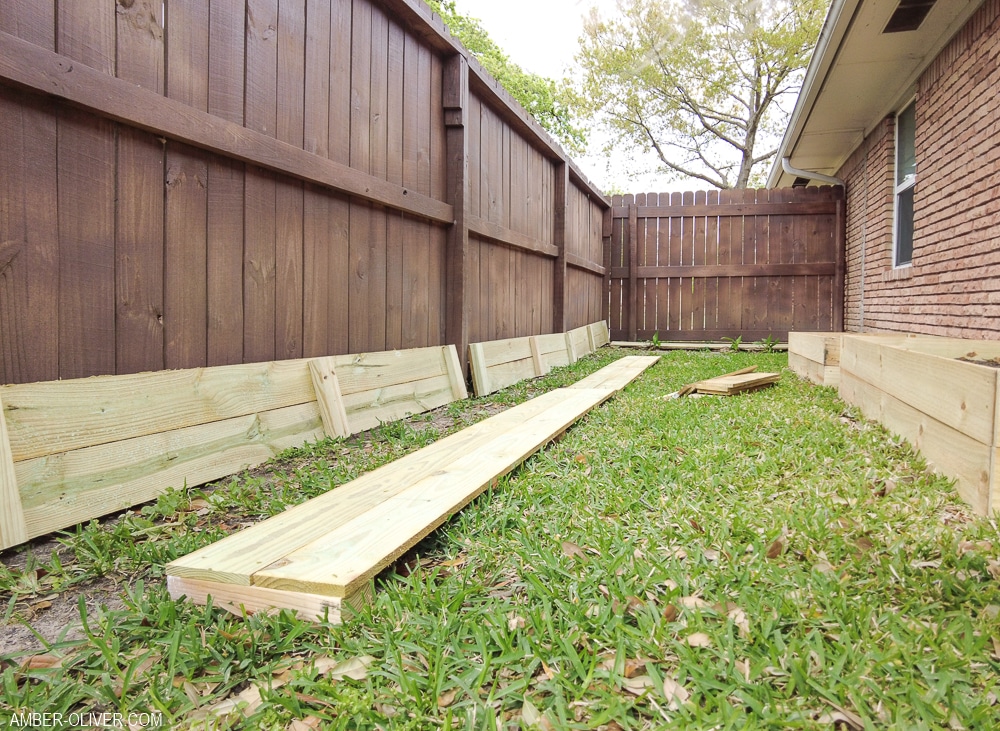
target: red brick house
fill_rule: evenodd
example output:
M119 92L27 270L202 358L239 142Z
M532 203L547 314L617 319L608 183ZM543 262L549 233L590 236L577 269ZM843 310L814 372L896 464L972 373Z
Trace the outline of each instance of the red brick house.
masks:
M829 184L831 175L847 187L845 331L908 331L956 337L1000 339L1000 0L834 0L769 179L769 188L817 181Z

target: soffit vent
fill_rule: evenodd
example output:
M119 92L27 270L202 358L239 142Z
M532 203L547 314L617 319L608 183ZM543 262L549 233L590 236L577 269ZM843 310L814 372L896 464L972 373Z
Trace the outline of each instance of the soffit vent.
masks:
M937 0L900 0L899 4L893 13L882 33L892 33L917 30L935 4Z

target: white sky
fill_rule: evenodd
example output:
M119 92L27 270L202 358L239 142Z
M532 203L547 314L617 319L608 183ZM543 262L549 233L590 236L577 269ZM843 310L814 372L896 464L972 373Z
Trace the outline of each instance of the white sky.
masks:
M456 0L457 10L464 15L478 18L491 37L514 61L527 70L555 79L562 79L568 68L573 65L579 38L583 31L583 20L593 6L606 18L616 13L616 0ZM626 172L631 166L628 158L613 158L609 161L600 153L574 157L581 170L599 186L606 189L613 185L628 191L692 190L692 185L667 184L652 176L644 176L638 180L629 180ZM591 132L592 149L598 150L601 139L597 132Z

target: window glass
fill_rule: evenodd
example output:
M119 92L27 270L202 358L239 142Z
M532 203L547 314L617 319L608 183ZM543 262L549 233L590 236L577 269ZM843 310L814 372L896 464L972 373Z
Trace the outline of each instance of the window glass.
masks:
M914 176L916 172L915 139L915 105L911 104L897 116L897 147L896 184L902 184L907 177Z

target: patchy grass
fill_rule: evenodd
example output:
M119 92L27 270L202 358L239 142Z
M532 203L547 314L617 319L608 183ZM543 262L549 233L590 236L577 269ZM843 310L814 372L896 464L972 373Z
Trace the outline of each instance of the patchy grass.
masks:
M65 536L51 557L25 551L8 554L0 576L7 621L45 611L44 602L85 595L98 576L124 585L124 609L93 611L80 599L81 634L3 661L0 716L21 712L156 712L168 728L623 728L992 728L1000 709L1000 537L994 522L970 517L946 481L928 473L920 457L839 402L834 391L811 386L785 372L777 387L735 397L661 399L685 383L752 364L779 370L787 362L783 354L669 352L628 390L598 409L424 541L407 560L377 580L375 602L341 628L302 622L287 612L245 618L168 599L162 580L164 562L301 501L541 390L573 381L626 353L606 350L550 377L349 440L314 444L209 490L172 492L151 505Z

